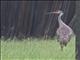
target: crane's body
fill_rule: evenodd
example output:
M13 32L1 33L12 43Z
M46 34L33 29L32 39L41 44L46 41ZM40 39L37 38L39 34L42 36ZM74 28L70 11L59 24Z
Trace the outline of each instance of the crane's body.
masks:
M57 36L58 43L59 41L62 49L63 51L63 47L65 44L65 47L70 40L73 33L72 29L68 26L64 24L60 25L59 26L59 27L56 32ZM63 21L63 23L64 23L64 22Z
M71 37L73 34L73 30L61 20L61 16L63 15L63 12L59 10L60 11L55 12L51 12L49 13L54 13L59 14L58 19L59 26L56 32L57 37L57 41L60 42L61 49L63 50L63 46L66 46L69 41L70 41Z

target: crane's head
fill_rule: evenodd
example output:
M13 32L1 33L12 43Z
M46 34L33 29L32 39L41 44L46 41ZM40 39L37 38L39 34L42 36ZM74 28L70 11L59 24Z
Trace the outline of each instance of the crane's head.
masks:
M60 20L62 15L64 14L63 11L59 10L57 10L53 12L49 12L46 14L58 14L59 16L58 15L58 20Z
M56 11L55 11L52 13L59 14L63 13L64 12L60 10Z
M51 13L56 14L63 14L63 11L59 10L52 12L47 13L49 14L53 14Z

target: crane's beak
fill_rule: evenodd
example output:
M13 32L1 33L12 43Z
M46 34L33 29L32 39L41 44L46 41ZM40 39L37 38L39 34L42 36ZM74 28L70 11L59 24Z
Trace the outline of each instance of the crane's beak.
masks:
M52 12L55 14L59 14L59 12Z
M46 14L60 14L57 12L49 12Z

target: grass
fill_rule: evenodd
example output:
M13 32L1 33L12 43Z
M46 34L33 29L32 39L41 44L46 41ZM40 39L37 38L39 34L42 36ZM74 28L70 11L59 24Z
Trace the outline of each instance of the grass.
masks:
M32 39L30 38L28 39L23 39L23 41L16 41L15 39L11 41L9 40L5 41L1 40L1 59L4 60L75 60L75 40L73 37L71 40L66 47L65 46L63 51L61 51L59 43L55 40L57 39L52 39L54 40L50 39L47 40L35 38Z

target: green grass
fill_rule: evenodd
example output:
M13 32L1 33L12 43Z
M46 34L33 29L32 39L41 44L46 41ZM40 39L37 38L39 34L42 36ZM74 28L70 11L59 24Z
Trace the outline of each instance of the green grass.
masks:
M58 43L55 38L54 40L50 39L46 40L35 38L32 39L26 39L22 41L18 41L14 40L10 41L9 40L5 41L1 40L1 59L4 60L75 60L75 40L73 37L71 40L66 47L65 46L63 51L61 51L59 43Z

